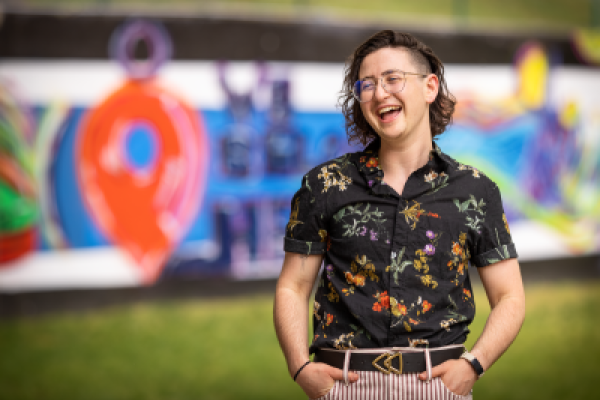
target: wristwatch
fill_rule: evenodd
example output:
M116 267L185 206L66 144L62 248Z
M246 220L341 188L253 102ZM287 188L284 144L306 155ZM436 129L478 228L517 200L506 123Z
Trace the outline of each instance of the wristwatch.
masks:
M485 372L482 366L475 356L468 352L465 352L459 357L468 361L473 368L477 374L479 378L483 376Z

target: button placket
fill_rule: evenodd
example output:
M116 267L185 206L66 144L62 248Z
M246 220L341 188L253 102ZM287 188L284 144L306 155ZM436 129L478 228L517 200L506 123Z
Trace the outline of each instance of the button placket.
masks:
M405 264L408 247L407 237L408 233L406 229L410 229L406 223L403 214L400 212L405 209L408 203L404 197L399 197L395 211L393 235L390 258L389 285L388 291L389 295L399 301L403 298L403 294L406 288L402 279L402 275L407 265ZM394 321L393 316L390 320L389 340L394 341L395 332L398 328L392 328Z
M394 260L399 254L403 252L403 248L402 243L407 244L406 235L403 224L404 220L401 211L406 207L407 203L406 198L400 197L398 201L398 205L396 208L394 226L393 236L392 241L392 250L390 256L390 266L394 261ZM392 275L390 275L390 287L399 286L401 285L396 285ZM393 271L390 271L390 274L393 274ZM404 251L406 250L404 246Z

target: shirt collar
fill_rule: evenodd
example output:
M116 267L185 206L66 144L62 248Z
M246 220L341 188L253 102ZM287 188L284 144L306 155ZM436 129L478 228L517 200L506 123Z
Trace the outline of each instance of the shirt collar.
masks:
M369 187L377 194L389 194L389 189L383 181L383 172L379 165L379 150L382 142L378 138L373 141L361 152L354 153L353 160L359 171L364 175ZM436 142L432 142L432 149L430 153L429 161L426 165L440 171L447 171L454 161L441 150Z

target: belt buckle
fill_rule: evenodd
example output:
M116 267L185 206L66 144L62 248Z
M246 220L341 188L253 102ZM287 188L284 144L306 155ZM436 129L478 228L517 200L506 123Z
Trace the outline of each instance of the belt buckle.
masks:
M387 374L393 373L398 375L402 373L402 353L397 352L395 353L384 353L377 357L372 363L373 366L382 373ZM392 365L392 360L397 357L399 358L399 369L394 368ZM383 368L377 363L384 358L383 363L386 369Z

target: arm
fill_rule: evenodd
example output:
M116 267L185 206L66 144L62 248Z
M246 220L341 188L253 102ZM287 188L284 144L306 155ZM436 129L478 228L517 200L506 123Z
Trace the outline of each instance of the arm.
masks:
M486 370L499 358L515 339L523 323L525 315L525 296L518 261L514 259L509 259L478 270L490 303L491 311L481 336L478 339L471 352L475 355Z
M525 296L518 261L514 259L509 259L478 269L491 307L491 311L483 331L473 348L471 352L479 361L486 372L491 366L506 350L515 339L522 325L525 314ZM441 376L443 381L452 392L463 395L468 394L477 379L477 375L467 361L461 360L450 360L432 369L432 377ZM421 374L420 379L426 379L425 374Z
M309 298L322 261L322 255L304 255L286 252L282 270L276 288L274 307L274 323L277 336L288 365L289 374L293 377L298 369L309 359L308 346L308 322ZM326 394L333 386L335 380L342 380L342 371L321 363L311 363L305 367L298 376L296 381L310 398L317 398ZM355 382L358 378L357 374L349 374L350 380Z

